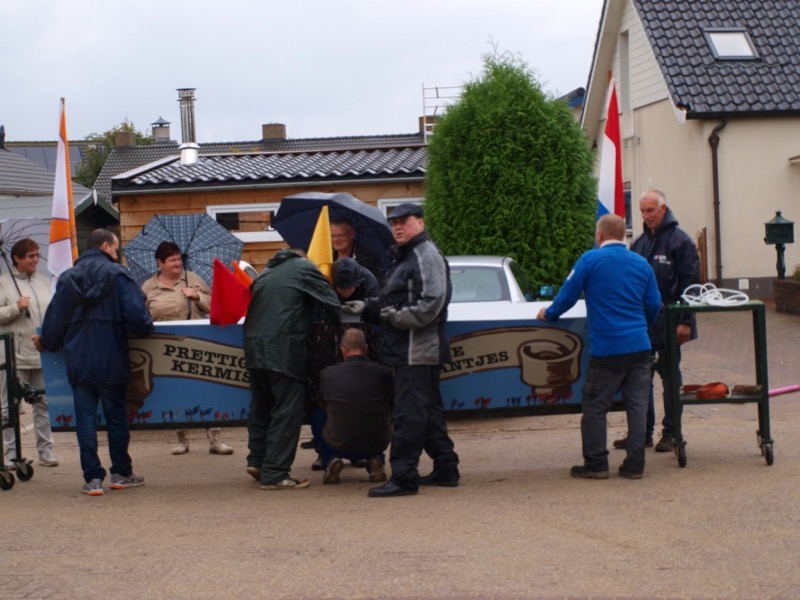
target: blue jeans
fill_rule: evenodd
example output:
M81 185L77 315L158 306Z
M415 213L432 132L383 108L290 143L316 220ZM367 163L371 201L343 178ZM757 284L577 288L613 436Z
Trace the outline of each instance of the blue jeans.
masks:
M72 385L73 393L77 434L80 453L80 459L85 481L89 482L93 479L105 479L107 471L102 467L98 454L97 426L98 420L98 405L102 404L103 412L107 426L108 445L111 462L110 472L126 477L132 474L132 461L128 451L130 436L129 423L126 404L126 384L101 386L87 385Z
M369 454L363 454L339 451L328 444L324 437L323 431L327 420L327 411L317 407L311 415L311 424L312 434L317 447L322 465L327 469L331 460L335 458L340 458L352 461L363 460L368 460L374 456L379 456L382 463L385 463L385 454L382 452L376 452ZM370 472L368 463L366 471Z
M628 425L627 456L622 465L630 472L642 473L645 465L645 428L648 400L648 388L651 384L650 350L633 353L603 357L590 357L587 376L583 387L581 428L584 466L591 471L608 471L607 418L616 391L620 389L625 407Z
M672 398L669 395L665 384L663 368L664 363L663 358L663 351L657 351L653 350L652 355L656 360L651 375L651 381L647 419L646 435L652 437L654 432L655 424L654 391L652 381L657 371L662 382L663 394L662 398L663 404L664 416L662 422L662 435L671 438L674 431L674 407ZM677 371L678 379L678 387L682 386L682 375L679 367ZM678 346L677 355L678 364L680 364L681 356L680 348Z

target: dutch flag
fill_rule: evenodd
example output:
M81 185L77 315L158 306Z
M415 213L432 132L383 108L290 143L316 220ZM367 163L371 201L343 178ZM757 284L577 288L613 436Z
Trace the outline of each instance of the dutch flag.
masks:
M613 76L610 76L606 122L604 134L602 139L599 178L597 219L605 214L612 213L625 218L625 212L622 171L621 132L620 128L619 109Z

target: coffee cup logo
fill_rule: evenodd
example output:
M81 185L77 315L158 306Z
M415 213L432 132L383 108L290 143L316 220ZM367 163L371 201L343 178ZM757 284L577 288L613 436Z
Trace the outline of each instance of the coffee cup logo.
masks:
M580 358L582 345L580 337L569 331L553 328L542 328L537 331L537 337L520 344L517 349L522 381L531 387L533 395L549 404L572 395L571 385L580 378Z
M152 356L146 351L132 347L129 354L131 367L131 379L128 385L127 392L127 402L129 411L137 411L143 407L145 399L149 396L153 388L152 365Z

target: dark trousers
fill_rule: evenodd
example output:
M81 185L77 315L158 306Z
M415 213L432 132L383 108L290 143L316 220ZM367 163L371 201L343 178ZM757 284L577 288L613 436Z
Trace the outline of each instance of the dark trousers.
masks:
M249 369L251 394L250 413L248 421L248 449L247 464L261 469L261 476L260 480L262 484L276 484L288 478L295 458L302 422L306 389L305 382L268 369Z
M628 354L590 358L587 376L583 387L581 428L584 462L585 467L593 471L608 471L607 418L616 391L620 389L625 407L628 424L627 455L623 464L627 470L637 473L643 472L645 463L645 427L651 378L650 363L650 350Z
M653 350L652 354L655 360L651 376L651 381L647 419L646 434L652 437L655 427L655 411L654 392L652 380L657 372L661 379L663 392L662 396L664 416L662 422L662 435L671 438L674 431L674 408L673 399L664 380L664 367L663 351L657 351ZM682 375L679 367L677 371L678 379L678 387L682 386ZM678 365L680 364L681 356L680 346L678 347L677 354Z
M378 456L383 464L385 461L385 457L383 449L369 452L359 453L347 452L339 450L328 443L324 435L324 428L327 421L327 412L321 408L317 408L311 415L311 427L313 437L316 443L321 463L327 469L332 459L336 458L340 458L352 461L364 460L368 460L374 456ZM371 474L368 463L367 468L367 472Z
M440 366L422 366L402 366L394 368L394 392L393 418L394 422L390 453L390 460L393 481L404 488L416 490L419 484L419 460L423 450L434 460L434 470L446 478L458 478L458 457L454 450L454 445L448 434L444 414L444 407L439 388Z
M97 426L98 422L98 409L101 404L106 423L109 451L111 462L110 472L127 478L132 472L132 461L128 452L130 433L126 402L126 394L127 384L102 386L88 385L72 385L75 411L77 440L79 445L81 466L86 483L94 479L104 480L107 472L102 466L98 454Z

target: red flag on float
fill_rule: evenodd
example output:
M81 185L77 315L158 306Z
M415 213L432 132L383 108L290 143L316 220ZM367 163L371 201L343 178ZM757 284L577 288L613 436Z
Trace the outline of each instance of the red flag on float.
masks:
M73 200L70 161L65 112L65 99L61 98L60 122L51 218L50 241L48 252L48 270L56 277L72 266L77 257L77 240Z
M213 264L213 275L209 318L211 323L223 326L237 323L246 313L251 297L250 289L243 284L220 260L215 258Z
M606 121L604 135L602 140L599 176L597 218L609 213L625 218L625 210L622 174L622 159L621 132L619 116L619 108L613 76L610 76Z

